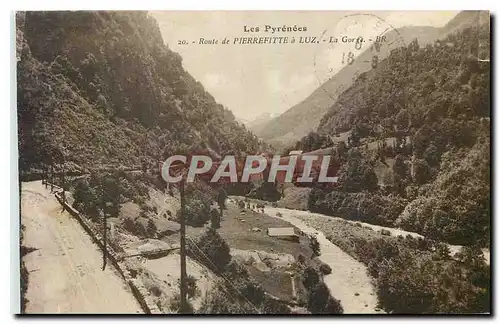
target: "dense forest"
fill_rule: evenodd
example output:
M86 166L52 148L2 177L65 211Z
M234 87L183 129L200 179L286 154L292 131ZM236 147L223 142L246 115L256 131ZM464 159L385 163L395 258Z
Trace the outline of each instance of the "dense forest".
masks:
M340 173L340 187L330 191L314 188L309 195L308 210L329 215L417 232L426 237L416 240L410 236L390 237L390 232L382 232L383 238L374 238L370 232L362 233L360 223L356 237L336 235L327 238L366 265L375 282L380 305L389 313L482 313L490 311L490 270L480 248L490 248L491 219L490 72L489 54L490 42L489 24L459 29L433 44L421 47L416 39L407 46L394 51L373 70L360 75L351 87L345 90L322 119L317 132L311 132L290 148L308 151L333 147L332 153L344 163ZM465 246L452 257L448 248L438 241Z
M343 186L338 191L328 192L314 189L309 200L309 209L316 211L416 231L430 238L457 244L489 246L490 220L490 75L489 55L489 25L485 24L460 30L424 47L420 47L416 39L407 46L392 51L389 57L381 62L377 68L360 75L353 85L342 94L322 119L318 131L309 134L296 143L295 148L310 150L332 146L338 133L349 132L348 142L336 143L338 158L346 161L342 171ZM390 170L384 179L377 178L377 167Z
M35 12L17 13L17 85L20 170L39 168L41 163L49 164L51 158L64 159L67 168L79 170L107 166L135 167L146 162L151 164L172 154L195 145L207 146L219 152L255 152L259 144L258 139L237 122L231 111L216 102L200 83L184 70L181 56L171 50L164 43L156 21L146 12Z

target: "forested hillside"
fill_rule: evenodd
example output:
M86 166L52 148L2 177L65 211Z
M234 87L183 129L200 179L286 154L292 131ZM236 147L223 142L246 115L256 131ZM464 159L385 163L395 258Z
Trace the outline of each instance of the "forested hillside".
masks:
M318 131L331 133L347 131L354 126L360 127L367 135L371 133L392 133L396 130L418 129L424 125L431 126L435 123L442 124L445 119L451 119L462 123L476 117L489 117L489 94L484 91L489 89L489 63L478 61L489 49L487 26L483 26L481 33L477 28L470 28L422 48L416 39L405 48L394 50L387 60L382 61L376 69L360 75L355 84L344 92L321 120Z
M317 129L323 116L328 112L340 94L354 83L356 76L371 69L371 65L363 62L371 62L375 53L380 61L387 57L393 49L398 48L403 42L408 44L415 38L419 40L420 46L431 44L436 40L459 30L472 26L477 26L481 23L488 22L489 18L487 12L471 11L462 11L446 25L440 28L425 26L416 26L402 27L387 33L387 42L382 44L376 53L370 48L361 53L352 64L348 64L324 83L308 97L279 116L268 122L265 126L255 130L256 134L271 143L278 142L288 142L298 140L309 132Z
M304 137L304 141L316 138L323 143L315 143L315 147L331 146L330 135L351 130L348 146L350 152L341 156L347 160L343 175L344 184L341 190L328 193L315 190L310 198L310 209L333 214L343 213L344 217L360 219L416 231L428 237L458 244L473 244L489 246L490 218L490 62L483 58L489 58L489 23L453 33L431 45L421 47L416 39L406 47L396 50L375 69L360 76L351 88L345 91L322 119L318 131L320 135ZM374 178L375 170L381 166L391 171L386 180ZM394 145L386 146L386 138L394 137ZM301 140L296 147L304 145ZM376 145L370 149L370 142Z
M164 44L156 21L146 12L81 12L35 12L19 13L17 19L17 85L20 169L26 170L57 156L74 169L85 169L103 166L137 166L144 162L151 163L175 152L196 145L208 146L219 152L238 151L256 151L258 146L258 139L238 123L232 113L217 102L182 66L182 58Z

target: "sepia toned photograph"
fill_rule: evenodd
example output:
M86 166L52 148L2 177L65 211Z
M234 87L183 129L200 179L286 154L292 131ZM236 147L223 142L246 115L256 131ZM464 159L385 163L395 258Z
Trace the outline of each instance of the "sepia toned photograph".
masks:
M492 315L491 244L492 237L491 164L491 19L489 11L269 11L15 11L15 77L17 121L19 223L19 314L132 315L364 315L384 317L395 315Z

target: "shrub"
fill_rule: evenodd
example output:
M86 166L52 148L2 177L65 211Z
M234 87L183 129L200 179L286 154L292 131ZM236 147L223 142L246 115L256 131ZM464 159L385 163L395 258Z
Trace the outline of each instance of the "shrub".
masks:
M341 217L345 219L366 222L373 224L385 226L392 226L406 206L407 201L401 197L389 195L385 196L377 193L373 194L369 193L350 193L339 191L326 192L313 189L309 197L308 207L311 211L329 215Z
M371 240L361 239L355 245L354 257L367 265L370 275L376 279L377 294L381 305L387 312L403 314L420 313L428 314L439 313L476 313L489 312L489 298L490 268L485 264L481 249L465 248L462 253L457 254L457 259L450 258L447 246L440 243L434 243L424 239L416 239L410 236L404 238L380 238Z
M21 293L21 314L25 313L28 300L26 297L27 288L28 288L29 273L26 267L24 260L21 260L21 266L20 273L21 279L20 277Z
M216 209L218 208L211 208L210 212L211 222L211 227L215 229L221 228L220 227L221 218L220 211Z
M232 295L230 296L227 291L228 288L222 287L223 283L217 283L213 289L209 291L207 295L202 301L199 313L204 314L251 314L256 312L249 304L239 300Z
M343 308L338 300L332 297L326 285L322 281L313 287L309 294L308 301L308 310L313 314L343 314Z
M200 257L202 257L202 263L213 270L219 273L224 271L226 267L231 261L230 249L228 245L218 233L213 228L209 228L198 240L197 245L204 255ZM195 251L198 252L196 248L194 248Z
M123 226L125 230L126 230L132 234L142 237L148 236L147 235L147 230L142 223L138 221L131 218L126 218L123 222Z
M170 304L169 307L172 311L177 313L181 313L180 306L181 308L180 295L178 293L174 295L174 297L170 300ZM191 304L188 300L186 304L187 308L184 313L191 314L195 313L194 312L194 309L192 304Z
M186 224L196 227L200 227L206 224L210 220L211 216L210 210L211 206L211 202L208 197L202 194L197 191L195 191L188 196L186 192L185 218ZM181 214L181 210L179 210L177 214L177 219L180 220Z
M197 283L197 279L194 277L190 275L188 275L186 279L187 294L187 298L188 298L192 299L197 297L200 293L196 283ZM180 283L180 279L178 279L178 284L180 288L181 281Z
M313 267L309 266L308 267L304 269L304 271L302 275L302 281L304 285L304 287L308 290L312 289L315 286L320 282L320 276L316 270Z
M155 237L157 230L157 228L153 220L154 219L148 219L147 227L146 229L146 233L148 237Z
M327 275L332 273L332 269L331 268L328 264L322 263L319 268L320 272L324 275Z
M389 230L385 229L381 229L380 234L381 232L381 235L387 236L391 236L391 232Z
M261 309L262 313L267 314L289 314L291 313L289 307L287 307L284 303L266 296L265 295L262 305Z
M313 252L313 256L318 256L321 254L320 251L320 245L316 237L311 235L310 237L309 235L310 243L310 248L311 248Z

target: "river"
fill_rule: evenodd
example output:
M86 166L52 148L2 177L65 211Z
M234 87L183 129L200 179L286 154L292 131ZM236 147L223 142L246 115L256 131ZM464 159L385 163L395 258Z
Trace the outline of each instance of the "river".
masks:
M406 231L398 228L394 228L388 227L357 221L346 220L341 218L307 211L270 207L266 206L265 209L267 214L275 215L279 212L283 215L287 214L289 218L296 218L299 220L304 217L315 217L342 220L352 223L358 223L363 226L372 228L375 231L379 231L383 229L391 232L391 236L396 236L401 235L405 236L410 235L416 238L421 237L421 238L425 237L420 234L413 232ZM456 245L448 244L449 249L452 256L459 252L462 247L461 245ZM487 249L482 249L485 259L487 264L490 264L490 251ZM316 229L317 231L321 229Z
M264 210L265 214L271 217L278 217L277 214L281 214L280 218L288 222L308 235L314 235L317 239L320 245L321 254L318 259L332 267L332 273L324 277L324 280L331 293L336 299L340 300L346 314L353 313L370 313L374 314L382 312L377 307L377 298L373 280L368 274L366 266L352 257L327 239L321 228L315 228L310 226L303 221L304 217L311 218L323 218L344 220L341 218L306 211L282 208L272 207L266 205L267 202L260 202L265 205ZM405 236L410 235L416 238L424 236L420 234L396 228L387 227L360 222L345 220L351 223L359 223L363 226L369 227L376 231L384 229L390 231L392 236L402 235ZM461 246L457 245L448 245L453 256L460 250ZM488 264L490 263L490 251L484 248L483 253ZM242 197L230 197L231 202L242 199ZM252 204L255 204L256 200L252 200Z

